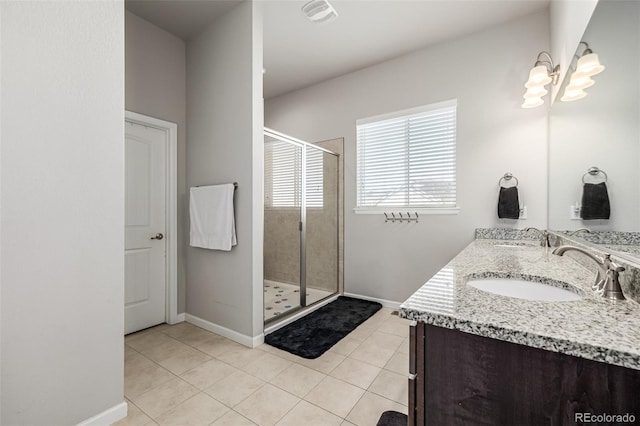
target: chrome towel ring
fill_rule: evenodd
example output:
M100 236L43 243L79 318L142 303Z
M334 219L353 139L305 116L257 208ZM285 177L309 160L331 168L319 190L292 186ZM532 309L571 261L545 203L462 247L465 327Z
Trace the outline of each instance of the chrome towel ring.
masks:
M514 186L518 187L518 179L509 172L508 172L503 175L503 176L499 181L499 186L502 186L503 179L505 181L509 181L512 179L516 180L515 181L515 185Z
M594 176L594 177L600 174L604 175L604 182L607 182L608 178L607 174L602 170L597 167L594 166L589 168L587 172L582 176L582 180L583 184L587 182L585 182L585 177L588 175Z

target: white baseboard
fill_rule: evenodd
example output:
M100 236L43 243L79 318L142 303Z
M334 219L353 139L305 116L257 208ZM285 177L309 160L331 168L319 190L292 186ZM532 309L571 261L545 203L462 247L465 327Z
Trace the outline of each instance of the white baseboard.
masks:
M179 314L176 314L176 315L172 317L170 313L169 317L166 319L166 323L170 325L174 325L185 321L185 314L183 313Z
M243 345L251 348L255 347L264 342L264 334L253 337L242 334L230 329L211 322L187 313L185 314L185 321L192 324L214 333L223 336Z
M78 424L77 426L107 426L127 417L128 408L127 403L123 401L123 402L102 412Z
M266 334L262 333L261 334L253 338L253 346L254 348L264 343L265 335Z
M388 308L395 309L399 309L401 302L392 301L388 300L371 297L352 293L344 292L344 296L372 301L380 303L383 307Z
M339 295L335 295L308 309L302 311L264 329L264 332L257 336L253 337L242 334L235 331L187 313L179 314L178 317L182 316L183 320L209 331L230 339L245 346L254 348L263 343L265 335L275 331L311 312L316 310L329 303L337 299ZM350 293L344 293L344 296L373 301L380 303L384 308L398 309L402 302L398 302Z

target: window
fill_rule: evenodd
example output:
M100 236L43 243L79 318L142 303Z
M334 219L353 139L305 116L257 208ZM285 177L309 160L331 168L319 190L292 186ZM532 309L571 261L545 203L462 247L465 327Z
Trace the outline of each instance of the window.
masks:
M456 209L456 100L439 103L357 121L357 211L375 210L375 207L408 207L421 209Z
M275 140L266 143L264 152L265 162L265 207L286 208L301 208L302 189L302 148L294 144ZM306 173L307 177L306 188L306 208L323 208L323 151L306 147Z
M320 150L311 148L307 148L306 155L306 176L307 180L306 185L306 204L307 208L323 208L324 185L323 178L324 152Z

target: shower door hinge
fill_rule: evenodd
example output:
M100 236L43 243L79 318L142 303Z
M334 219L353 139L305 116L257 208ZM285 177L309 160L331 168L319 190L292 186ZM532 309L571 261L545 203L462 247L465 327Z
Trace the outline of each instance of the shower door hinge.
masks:
M302 221L299 221L299 230L301 233L302 229Z

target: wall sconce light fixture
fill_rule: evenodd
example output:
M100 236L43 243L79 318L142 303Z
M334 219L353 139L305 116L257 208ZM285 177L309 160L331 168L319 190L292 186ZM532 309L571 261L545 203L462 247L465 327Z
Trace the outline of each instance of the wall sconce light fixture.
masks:
M584 98L588 94L583 90L594 85L594 82L591 78L591 76L601 73L605 68L599 61L598 55L591 50L586 42L581 41L579 45L584 44L586 47L582 54L578 59L575 70L571 75L569 83L566 87L561 100L565 102L572 101Z
M549 53L543 51L538 54L534 67L530 71L529 78L525 84L526 92L523 96L525 100L521 108L531 108L543 105L542 97L548 93L544 86L550 83L557 84L559 73L559 65L554 65Z

